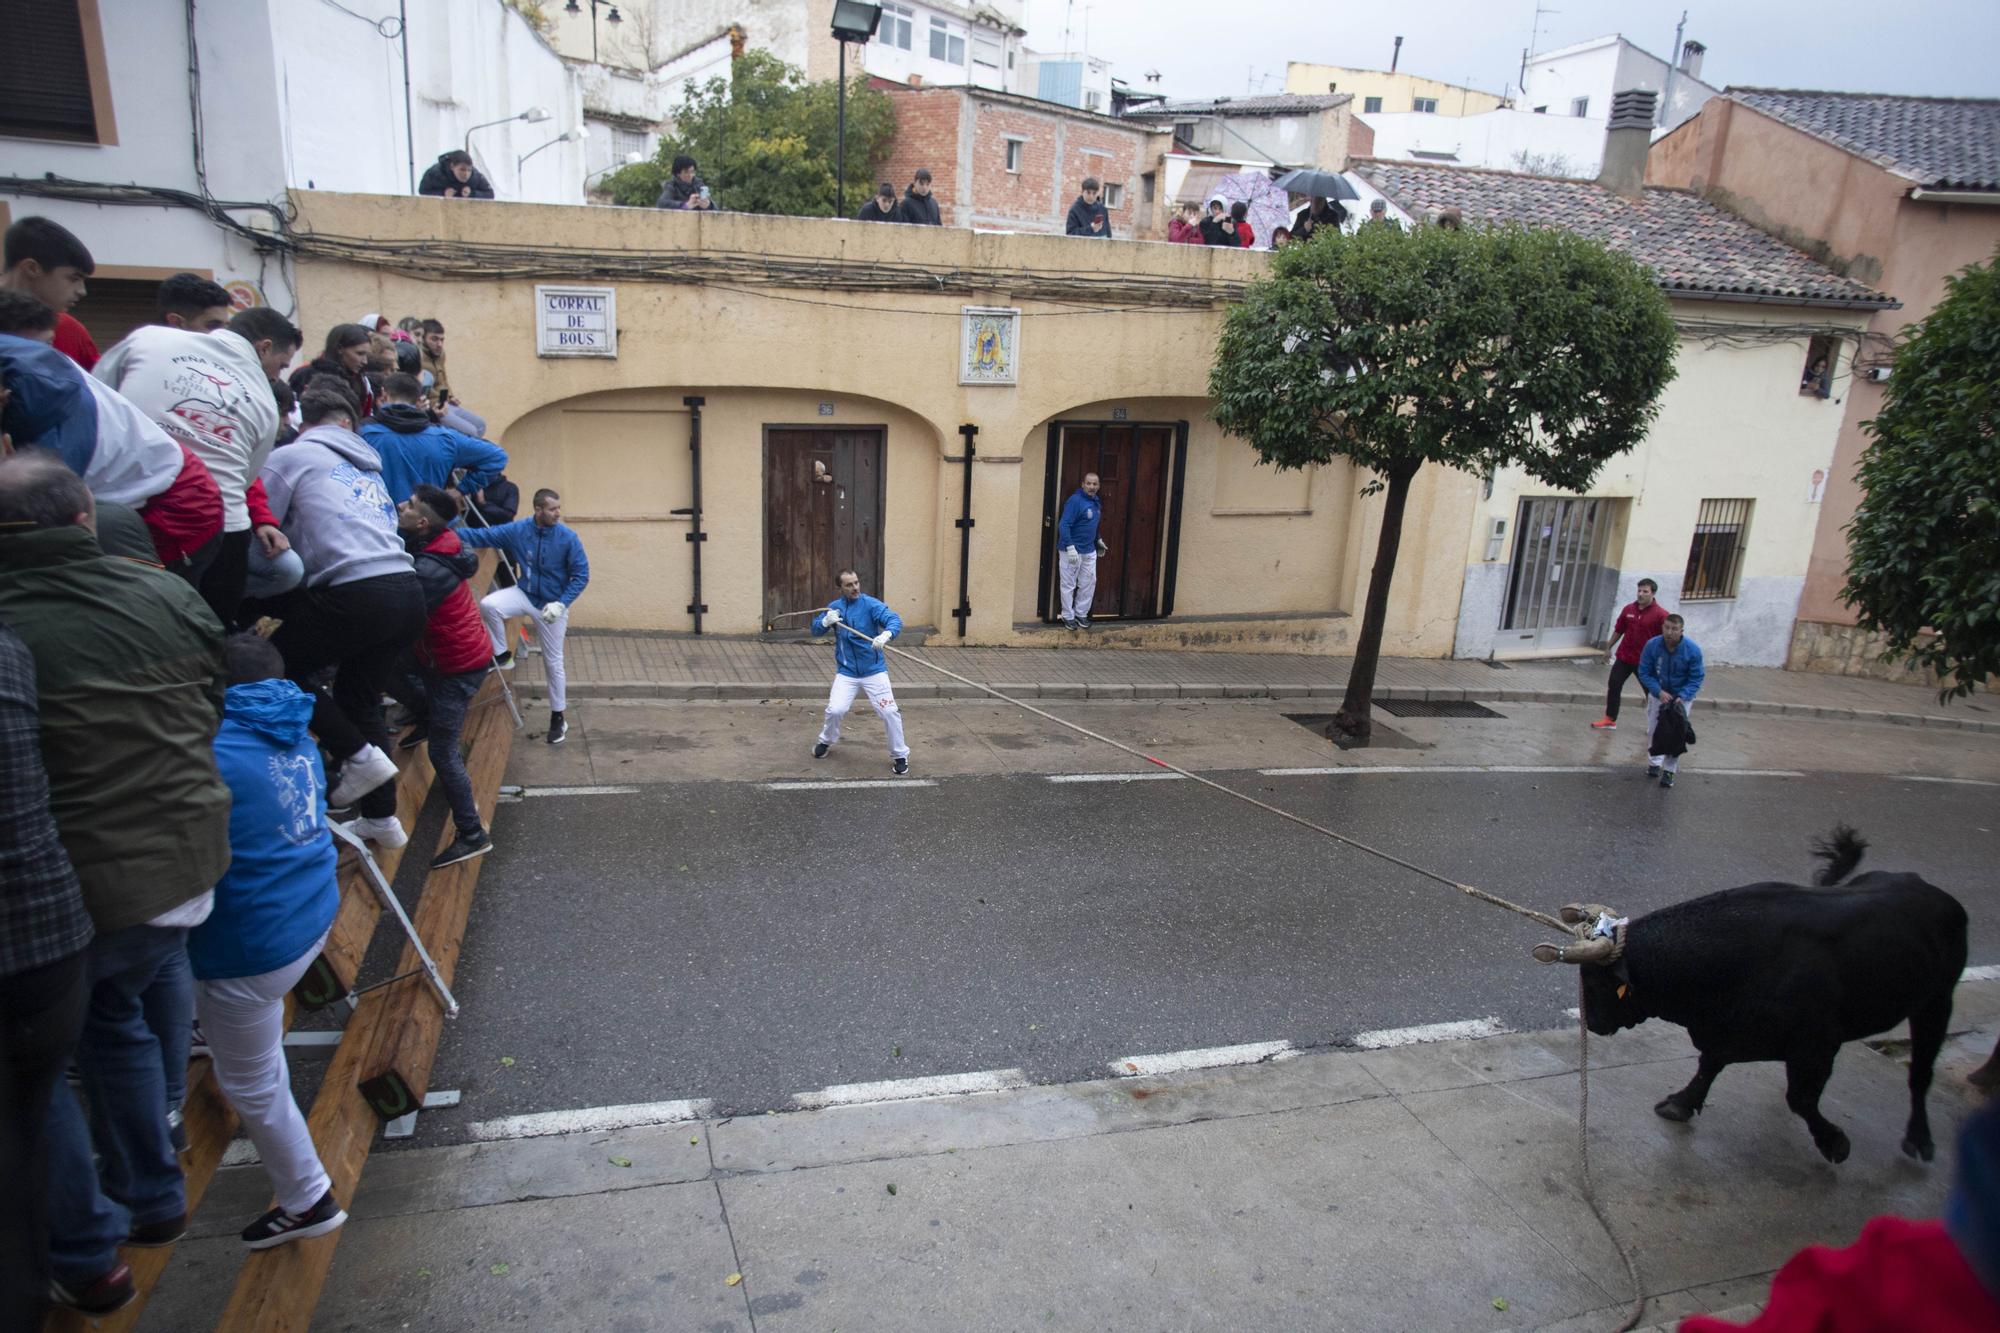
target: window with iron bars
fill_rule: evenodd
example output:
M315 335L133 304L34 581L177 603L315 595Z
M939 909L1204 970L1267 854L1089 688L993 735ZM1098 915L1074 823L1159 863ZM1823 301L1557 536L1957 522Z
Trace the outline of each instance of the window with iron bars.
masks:
M1732 599L1737 596L1753 501L1749 499L1710 499L1702 501L1692 539L1680 599L1684 601Z

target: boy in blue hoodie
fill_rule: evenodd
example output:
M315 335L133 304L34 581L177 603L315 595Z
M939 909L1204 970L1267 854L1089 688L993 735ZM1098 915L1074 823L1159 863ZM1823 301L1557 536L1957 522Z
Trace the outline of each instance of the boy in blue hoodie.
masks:
M337 909L336 853L326 820L326 783L317 747L308 733L314 700L285 676L284 658L268 640L239 633L225 645L226 702L214 749L217 766L234 799L230 815L231 865L215 889L213 912L188 938L197 1012L212 1055L215 1078L257 1149L278 1203L241 1233L246 1244L257 1250L329 1232L346 1221L293 1095L283 1048L284 998L322 950Z
M837 668L821 730L812 751L814 759L824 757L839 739L841 724L857 692L864 691L884 723L896 775L908 774L910 750L906 743L899 709L894 699L882 647L903 628L900 617L881 600L861 593L858 572L844 569L837 574L840 594L809 626L814 637L834 633ZM854 634L836 628L844 624Z

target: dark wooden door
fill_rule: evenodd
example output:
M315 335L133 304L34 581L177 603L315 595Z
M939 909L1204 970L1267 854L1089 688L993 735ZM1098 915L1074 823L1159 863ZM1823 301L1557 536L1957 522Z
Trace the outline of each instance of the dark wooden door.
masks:
M879 430L772 428L766 428L765 495L764 618L768 623L781 613L825 605L837 592L836 575L843 567L857 570L864 592L882 596L883 431ZM798 629L805 621L780 622L778 629Z
M1054 515L1056 520L1087 472L1099 474L1101 514L1099 538L1107 549L1099 558L1092 618L1143 618L1160 614L1162 553L1175 434L1172 426L1062 426L1060 468ZM1051 542L1060 541L1051 522Z

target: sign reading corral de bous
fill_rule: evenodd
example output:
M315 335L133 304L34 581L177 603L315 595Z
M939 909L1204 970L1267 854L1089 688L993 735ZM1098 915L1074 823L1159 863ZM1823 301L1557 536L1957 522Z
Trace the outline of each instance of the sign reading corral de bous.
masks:
M537 354L543 357L617 357L617 333L614 288L538 284L535 289Z

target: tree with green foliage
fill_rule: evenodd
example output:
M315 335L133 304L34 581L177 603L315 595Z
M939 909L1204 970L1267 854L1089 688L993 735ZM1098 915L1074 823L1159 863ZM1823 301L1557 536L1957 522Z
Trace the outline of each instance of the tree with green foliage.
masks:
M1849 527L1849 570L1841 599L1858 610L1860 626L1884 635L1889 656L1935 672L1942 684L1940 699L1964 696L2000 673L2000 255L1993 263L1971 266L1947 280L1947 296L1924 320L1906 329L1896 352L1881 411L1864 426L1872 438L1856 474L1865 498Z
M1658 397L1673 375L1676 337L1667 303L1647 269L1596 241L1550 228L1457 229L1371 225L1350 236L1329 229L1275 253L1270 276L1254 282L1227 319L1209 382L1217 421L1281 470L1346 460L1373 475L1363 494L1387 491L1376 555L1346 695L1328 735L1341 742L1365 744L1371 732L1370 705L1408 496L1419 470L1430 463L1487 476L1515 464L1543 483L1567 490L1584 490L1602 464L1638 443L1656 414Z
M717 205L727 211L825 217L834 214L838 82L807 83L798 69L764 52L750 51L732 61L729 75L688 87L654 158L606 175L605 185L618 205L652 206L669 176L675 155L692 156ZM886 157L896 129L891 99L858 76L849 83L846 111L846 195L856 207L875 192L874 166Z

